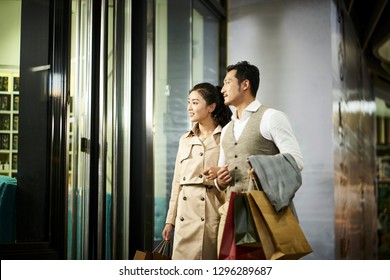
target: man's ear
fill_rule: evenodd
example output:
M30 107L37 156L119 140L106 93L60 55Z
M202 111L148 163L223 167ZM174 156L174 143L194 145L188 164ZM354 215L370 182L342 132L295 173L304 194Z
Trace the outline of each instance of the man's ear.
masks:
M248 90L250 86L249 80L247 79L246 79L241 83L242 85L242 89L244 90Z

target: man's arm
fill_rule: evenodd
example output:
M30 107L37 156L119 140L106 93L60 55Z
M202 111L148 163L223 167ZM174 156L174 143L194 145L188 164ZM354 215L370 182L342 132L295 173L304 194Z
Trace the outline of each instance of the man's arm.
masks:
M297 163L300 170L302 170L304 166L304 162L302 153L299 145L289 120L286 114L280 111L269 109L265 111L263 116L263 120L260 125L260 133L267 139L273 141L278 148L281 153L288 153L292 155Z

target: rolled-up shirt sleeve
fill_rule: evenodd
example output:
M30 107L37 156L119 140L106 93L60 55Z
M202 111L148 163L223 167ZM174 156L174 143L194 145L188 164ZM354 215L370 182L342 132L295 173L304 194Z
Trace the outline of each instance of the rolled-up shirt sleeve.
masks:
M304 161L302 153L298 142L294 133L290 122L286 114L280 111L273 109L269 109L264 112L262 123L261 121L260 126L260 133L267 139L273 141L278 148L281 153L290 153L294 158L300 170L304 169Z

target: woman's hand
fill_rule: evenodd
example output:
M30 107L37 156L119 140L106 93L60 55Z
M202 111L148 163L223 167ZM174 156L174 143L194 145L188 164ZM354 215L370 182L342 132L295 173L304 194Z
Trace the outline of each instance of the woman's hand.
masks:
M167 223L164 228L162 232L162 237L163 235L164 240L169 240L171 239L171 235L173 227L173 225L169 223Z
M233 178L228 169L228 165L224 165L223 167L211 167L207 169L203 172L203 175L205 175L206 179L211 180L217 179L218 187L226 188L232 180Z
M216 166L212 166L214 167L211 167L207 169L203 172L203 175L205 175L206 179L211 180L213 180L217 178L217 173L220 168L221 167Z

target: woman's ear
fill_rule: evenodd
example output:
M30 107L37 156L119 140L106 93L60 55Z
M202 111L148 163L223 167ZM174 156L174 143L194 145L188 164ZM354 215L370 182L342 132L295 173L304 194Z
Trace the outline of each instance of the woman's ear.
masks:
M212 103L212 104L208 106L209 110L210 113L214 111L216 107L216 103Z

